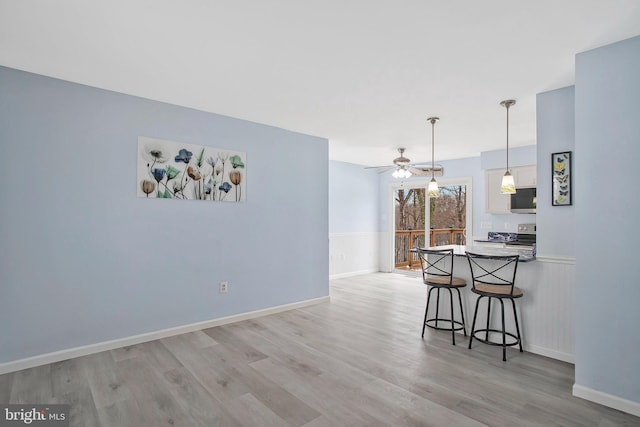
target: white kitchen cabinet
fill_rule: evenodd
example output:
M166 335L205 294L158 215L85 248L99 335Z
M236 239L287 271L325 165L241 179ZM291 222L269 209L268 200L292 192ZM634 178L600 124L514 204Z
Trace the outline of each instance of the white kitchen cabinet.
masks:
M504 176L505 170L503 169L493 169L485 171L485 212L493 214L510 214L510 196L507 194L502 194L500 190L503 174Z
M516 187L536 187L536 178L537 170L536 165L531 165L529 166L525 166L512 168L512 174L514 175L514 179Z
M493 214L507 214L511 213L510 208L510 195L500 193L501 182L506 169L502 168L500 169L491 169L485 171L485 212ZM537 170L536 165L529 165L510 168L511 172L514 177L516 187L536 187L536 178Z

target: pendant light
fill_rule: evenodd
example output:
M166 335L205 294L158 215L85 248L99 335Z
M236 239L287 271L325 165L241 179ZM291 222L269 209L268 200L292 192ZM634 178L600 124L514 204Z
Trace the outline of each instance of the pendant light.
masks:
M432 125L432 136L431 140L432 144L432 178L428 186L428 197L433 198L440 197L440 193L437 182L435 178L435 169L434 146L434 131L435 123L440 119L437 117L431 117L427 119Z
M514 100L504 100L499 104L506 108L506 115L507 119L506 124L506 140L507 144L506 151L506 171L502 179L501 188L501 193L506 194L511 194L516 193L516 191L514 179L510 172L509 167L509 108L517 102Z

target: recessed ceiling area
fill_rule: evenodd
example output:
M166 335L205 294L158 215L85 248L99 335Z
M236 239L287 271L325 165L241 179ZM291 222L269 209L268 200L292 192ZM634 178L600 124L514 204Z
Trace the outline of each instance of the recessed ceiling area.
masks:
M282 0L261 1L233 0L113 0L108 2L12 0L0 0L0 65L111 90L262 123L329 139L329 158L369 166L390 164L399 147L407 147L406 155L414 162L431 162L429 116L439 116L435 150L436 161L477 155L481 152L505 148L505 112L498 102L512 98L518 102L510 111L510 147L536 143L535 94L574 84L574 54L640 34L640 2L633 0L548 0L520 2L501 0L463 0L452 2L425 0L390 1Z

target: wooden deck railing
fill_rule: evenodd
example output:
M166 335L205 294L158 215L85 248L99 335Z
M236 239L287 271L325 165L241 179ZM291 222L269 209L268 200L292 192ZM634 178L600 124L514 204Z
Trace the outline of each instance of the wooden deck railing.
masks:
M466 244L465 233L465 229L461 228L448 228L446 229L430 229L430 235L429 244L425 245L425 230L408 230L395 232L395 268L410 269L420 268L420 262L417 256L409 251L412 249L420 247L431 246L437 246L453 244Z

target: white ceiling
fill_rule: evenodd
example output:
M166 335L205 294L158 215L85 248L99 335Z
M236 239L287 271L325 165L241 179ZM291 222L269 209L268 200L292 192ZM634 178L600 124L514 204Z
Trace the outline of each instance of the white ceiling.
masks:
M0 0L0 64L80 83L253 121L330 139L330 159L369 165L390 164L399 146L407 147L406 156L417 162L430 162L430 125L425 118L434 115L440 116L435 139L436 161L470 156L505 146L505 111L498 102L513 97L519 102L510 110L510 146L530 145L536 142L535 94L574 84L574 54L640 34L640 2L636 0L550 0L524 1L502 0L252 0L56 0Z

